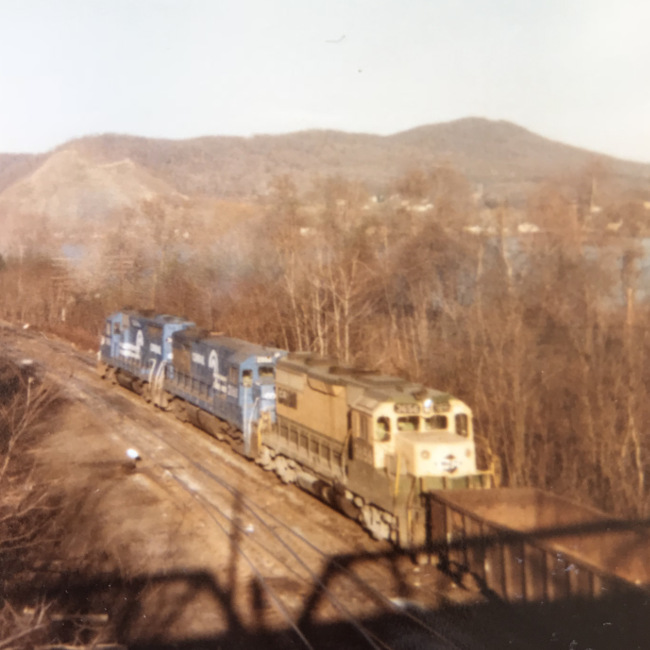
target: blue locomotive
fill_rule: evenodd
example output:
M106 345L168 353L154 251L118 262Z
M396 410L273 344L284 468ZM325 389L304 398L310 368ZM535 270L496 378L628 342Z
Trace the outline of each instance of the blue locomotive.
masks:
M103 374L107 374L123 385L162 406L160 396L168 369L172 360L172 334L195 325L191 322L174 316L156 315L151 312L125 310L110 315L105 322L105 329L101 339L99 358Z
M212 334L196 328L193 322L173 316L126 310L111 315L107 318L99 352L100 372L164 409L173 408L181 419L189 421L219 437L224 434L241 441L244 455L254 456L252 439L259 426L275 424L275 364L287 352L224 336Z
M287 352L220 335L215 335L193 328L188 328L173 335L173 353L172 372L168 373L167 389L170 393L184 400L183 411L192 420L198 419L201 427L206 428L204 412L235 428L228 431L231 437L237 438L239 432L243 437L243 453L248 456L255 456L252 438L261 426L274 424L276 419L275 398L275 365ZM216 434L221 427L221 422L213 422L208 430ZM199 409L199 414L185 406L191 405Z

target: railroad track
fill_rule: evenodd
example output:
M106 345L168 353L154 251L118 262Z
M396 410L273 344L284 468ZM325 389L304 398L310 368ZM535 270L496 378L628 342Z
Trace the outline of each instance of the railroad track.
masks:
M486 623L481 621L479 637L468 623L467 609L460 614L436 614L431 607L448 599L433 582L424 590L418 587L425 574L449 586L432 567L418 567L384 543L372 542L358 526L292 486L287 486L205 434L143 403L141 399L123 389L109 391L94 374L95 362L91 355L71 349L67 344L32 331L12 330L12 335L25 344L15 345L15 354L34 357L42 344L66 360L46 370L74 396L97 411L108 404L113 411L123 445L136 447L144 460L139 472L162 487L178 502L190 500L204 513L214 529L210 533L220 537L248 583L255 586L260 602L264 602L264 625L286 630L294 642L305 647L325 647L322 638L314 640L310 631L325 620L344 622L355 639L347 647L402 648L406 639L418 646L451 650L485 648ZM392 634L376 622L387 616L399 621ZM496 629L488 630L491 648L503 629L502 621L492 621ZM511 626L506 643L515 648Z

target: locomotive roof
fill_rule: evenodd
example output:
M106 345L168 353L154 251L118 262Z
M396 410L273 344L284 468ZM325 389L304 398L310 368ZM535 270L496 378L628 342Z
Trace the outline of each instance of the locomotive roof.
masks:
M452 397L449 393L426 387L422 384L411 382L403 378L381 374L371 370L356 368L352 366L339 364L337 360L317 356L306 353L292 353L279 362L281 367L308 374L309 376L329 384L363 388L365 394L379 401L407 402L429 398L437 402L446 402Z
M277 348L269 347L234 338L216 334L211 334L203 330L195 328L191 328L174 333L174 339L185 344L190 344L205 345L206 347L224 350L229 353L234 361L239 362L243 361L253 356L272 357L278 353L283 353L284 351Z
M428 398L433 400L436 403L449 401L452 396L448 393L432 388L426 387L422 384L410 382L401 378L393 377L385 377L388 381L381 383L376 383L371 380L362 379L359 383L365 388L365 394L380 401L403 402L421 401Z
M145 310L125 309L110 316L112 318L121 314L127 315L130 319L134 318L147 323L155 323L159 325L170 324L186 324L193 326L194 324L186 319L176 316L164 314L157 314L151 310Z

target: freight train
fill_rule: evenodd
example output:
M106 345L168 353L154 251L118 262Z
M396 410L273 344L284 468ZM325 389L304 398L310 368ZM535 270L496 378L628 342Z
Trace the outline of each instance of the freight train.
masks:
M192 322L173 316L126 310L108 316L99 351L100 373L139 394L156 405L230 443L238 451L279 476L286 483L295 483L358 521L376 538L389 540L401 547L411 548L424 542L425 495L430 490L492 486L491 474L477 469L472 413L466 404L449 394L401 379L346 365L305 352L293 353L199 330Z

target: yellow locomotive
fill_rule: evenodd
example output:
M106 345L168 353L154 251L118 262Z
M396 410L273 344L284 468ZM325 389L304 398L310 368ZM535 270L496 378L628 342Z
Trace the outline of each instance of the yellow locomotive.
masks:
M286 482L295 482L355 518L378 539L388 539L404 548L422 543L424 530L422 494L433 489L491 487L491 475L477 470L471 410L466 404L451 395L394 377L348 367L308 353L291 353L276 364L277 426L263 429L260 436L258 462L267 469L275 471Z

